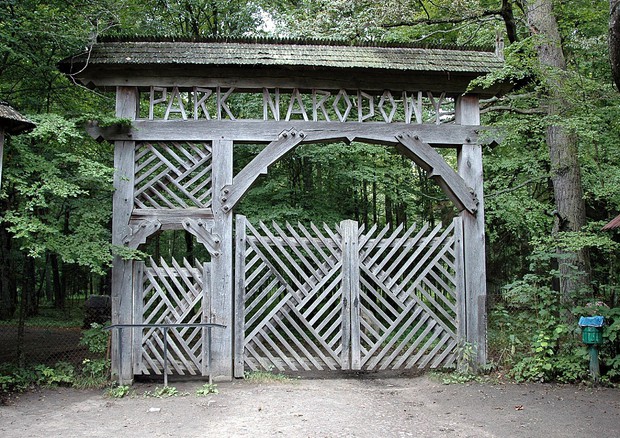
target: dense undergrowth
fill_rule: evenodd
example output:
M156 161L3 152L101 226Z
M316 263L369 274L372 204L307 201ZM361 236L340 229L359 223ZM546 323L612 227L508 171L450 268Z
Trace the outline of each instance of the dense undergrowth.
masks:
M109 332L103 330L103 325L93 323L90 329L84 330L81 339L80 344L87 347L88 351L96 358L84 358L78 367L66 361L60 361L51 366L43 364L22 367L17 365L8 363L0 365L0 403L5 403L13 394L37 387L71 386L79 389L92 388L102 388L108 385L110 381L110 360L106 358L109 342Z

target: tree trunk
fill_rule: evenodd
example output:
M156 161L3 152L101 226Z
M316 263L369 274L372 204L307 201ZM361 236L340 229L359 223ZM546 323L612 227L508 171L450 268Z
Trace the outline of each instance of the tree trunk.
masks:
M549 149L552 180L556 210L556 217L553 234L563 231L579 231L586 223L585 205L582 186L581 173L578 157L578 144L576 135L561 125L550 125L547 129L546 141ZM563 97L562 88L565 76L566 64L562 48L558 25L553 10L553 0L536 0L529 3L527 10L527 17L531 32L540 37L537 48L540 64L544 71L549 91L548 112L549 116L559 116L570 106ZM560 274L560 290L563 301L568 304L572 304L576 293L585 288L589 288L590 265L588 251L584 249L574 252L558 251Z
M610 0L610 10L609 33L609 48L611 67L614 80L619 91L620 89L620 0Z
M51 254L50 259L52 275L52 280L54 295L54 306L59 309L64 309L65 303L65 291L63 288L63 281L61 281L61 276L57 254Z
M385 197L385 211L386 225L390 227L390 228L393 227L393 218L392 205L392 201L390 197L386 194Z
M191 233L186 230L185 230L184 234L186 250L186 258L190 263L190 264L194 265L195 261L194 250L194 237Z
M16 290L14 278L13 264L11 257L11 237L3 222L0 226L0 320L11 319L16 311Z

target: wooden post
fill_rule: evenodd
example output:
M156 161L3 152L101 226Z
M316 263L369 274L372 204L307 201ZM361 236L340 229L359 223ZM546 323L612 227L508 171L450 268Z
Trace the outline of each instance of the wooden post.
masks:
M485 365L487 355L486 322L486 291L484 214L482 149L480 145L471 142L461 146L458 153L457 165L459 174L472 189L479 202L477 212L472 214L464 210L461 214L463 225L463 244L465 283L466 329L466 340L476 348L477 365ZM456 104L456 111L457 123L464 125L480 125L479 98L473 94L458 97Z
M234 377L239 378L244 377L244 354L245 334L244 330L245 322L245 262L246 240L246 217L241 215L236 215L235 238L235 305L234 323L235 325L234 337L235 341L234 350Z
M455 267L456 293L457 299L456 314L457 322L456 326L457 332L457 342L462 346L467 340L466 334L467 334L466 324L467 320L467 313L466 303L464 265L463 242L463 227L461 217L456 217L453 219L454 233Z
M144 308L144 283L145 262L141 261L138 261L133 264L133 324L143 324ZM141 372L143 358L141 352L144 333L145 329L137 328L133 328L133 341L131 347L131 349L134 353L132 358L133 374L140 374Z
M340 223L342 235L342 286L343 316L342 320L343 332L342 347L343 351L341 356L343 369L348 369L357 370L361 369L360 347L360 302L359 257L358 226L357 222L350 220L346 220Z
M127 234L129 222L133 208L135 141L115 141L114 164L115 168L114 183L112 231L112 245L125 245L124 239ZM133 262L124 260L116 255L113 260L112 273L112 324L131 324L133 308ZM113 329L112 348L112 373L117 375L120 383L127 384L133 382L132 339L131 329L126 328L119 332ZM116 116L135 120L138 113L139 97L138 89L134 87L117 87L116 98ZM119 358L119 348L122 353Z
M221 242L219 254L212 256L212 266L211 318L209 322L226 325L224 329L217 329L212 332L212 374L215 380L231 380L233 375L233 328L232 324L233 300L233 283L232 278L233 258L232 231L233 219L232 210L226 205L227 197L224 188L232 184L233 174L233 141L222 139L213 141L212 148L212 190L213 196L212 205L215 222L212 232L220 236Z

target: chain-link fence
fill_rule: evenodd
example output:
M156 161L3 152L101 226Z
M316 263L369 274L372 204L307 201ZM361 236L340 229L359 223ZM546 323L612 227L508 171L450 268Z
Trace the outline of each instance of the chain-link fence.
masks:
M38 306L37 313L20 319L18 310L14 318L4 321L0 321L0 364L12 363L22 365L43 364L51 366L59 362L66 362L77 365L90 355L86 346L80 343L84 329L89 328L92 322L103 323L110 320L110 304L109 297L92 295L88 297L82 296L70 296L61 310L50 305L42 304Z

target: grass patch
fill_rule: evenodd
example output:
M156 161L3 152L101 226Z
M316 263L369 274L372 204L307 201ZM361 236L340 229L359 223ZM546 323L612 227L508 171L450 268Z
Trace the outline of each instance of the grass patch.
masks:
M274 373L269 370L262 370L260 371L250 371L244 373L244 379L247 381L257 383L282 382L290 382L295 380L290 377L279 373Z

